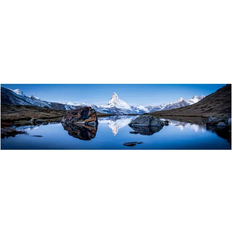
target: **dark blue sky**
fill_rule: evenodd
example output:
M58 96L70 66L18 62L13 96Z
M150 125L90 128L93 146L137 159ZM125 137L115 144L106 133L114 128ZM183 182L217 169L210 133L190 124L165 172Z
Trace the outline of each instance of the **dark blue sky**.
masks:
M59 102L63 102L64 103L68 102L98 104L106 104L110 100L113 93L115 92L118 94L119 98L131 105L141 105L160 104L167 103L178 100L181 96L185 99L189 99L196 95L200 96L203 95L208 95L214 92L226 84L3 84L0 86L13 89L21 89L25 95L29 96L33 95L43 100Z

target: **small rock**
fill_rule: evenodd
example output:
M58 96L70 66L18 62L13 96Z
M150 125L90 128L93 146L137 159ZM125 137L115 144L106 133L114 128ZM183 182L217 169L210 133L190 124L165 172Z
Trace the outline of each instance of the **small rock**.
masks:
M167 120L165 120L164 123L165 126L168 126L169 125L169 121Z
M142 144L144 142L127 142L122 145L127 146L135 146L137 144Z
M35 124L35 121L38 119L35 118L31 118L30 122L31 124Z
M33 135L33 137L44 137L41 135Z
M231 124L231 118L228 118L225 123L230 126Z
M34 122L37 124L41 124L43 122L42 119L38 119Z
M138 143L136 142L127 142L122 145L126 146L134 146Z
M43 120L42 122L42 119L32 118L30 121L30 123L34 125L37 124L42 124Z
M212 117L207 117L206 120L206 124L211 125L215 124L217 122L216 118Z
M226 125L224 122L219 122L217 125L217 127L223 128L227 126Z

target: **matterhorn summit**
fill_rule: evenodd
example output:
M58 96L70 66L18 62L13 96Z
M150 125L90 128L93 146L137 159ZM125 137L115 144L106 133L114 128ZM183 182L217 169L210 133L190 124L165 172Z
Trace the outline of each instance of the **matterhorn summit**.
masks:
M109 100L109 104L113 103L117 103L119 100L118 96L115 92L112 96L110 102Z
M130 105L123 101L124 100L119 99L118 95L115 93L114 92L110 100L107 105L91 105L95 110L102 113L117 114L133 114L134 112Z
M133 111L131 107L125 102L120 99L119 98L117 94L115 92L112 96L112 97L108 104L110 107L114 107L122 109L129 110Z

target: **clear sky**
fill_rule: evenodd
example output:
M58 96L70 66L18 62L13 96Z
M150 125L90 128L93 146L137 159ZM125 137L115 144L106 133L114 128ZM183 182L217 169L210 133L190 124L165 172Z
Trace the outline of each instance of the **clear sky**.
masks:
M114 92L118 94L119 98L131 105L155 105L167 103L175 101L180 98L189 99L196 95L200 96L203 95L207 96L226 84L3 84L0 86L12 89L21 89L25 95L30 96L32 95L38 97L43 100L66 103L67 102L97 104L107 104Z

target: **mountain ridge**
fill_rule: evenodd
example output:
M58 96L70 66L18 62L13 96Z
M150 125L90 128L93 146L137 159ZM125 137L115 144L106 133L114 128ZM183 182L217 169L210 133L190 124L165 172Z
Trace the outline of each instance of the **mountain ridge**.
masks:
M203 99L206 96L199 97L195 95L193 98L185 100L186 99L181 98L176 101L170 103L159 105L151 106L153 105L145 106L136 106L130 105L124 101L120 99L116 93L114 93L109 101L106 105L87 104L83 103L79 104L70 102L65 103L55 102L51 102L39 99L38 97L32 96L27 96L19 89L14 90L1 87L1 104L12 105L29 105L42 107L50 109L61 110L70 110L74 109L78 106L90 106L98 112L100 113L121 115L126 114L140 114L147 113L164 110L168 110L172 109L186 106L191 105Z

